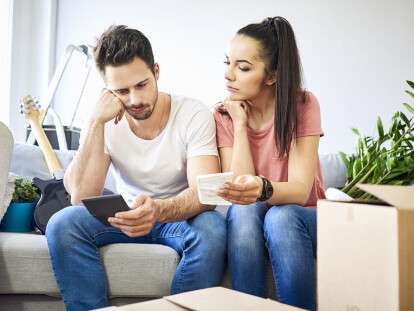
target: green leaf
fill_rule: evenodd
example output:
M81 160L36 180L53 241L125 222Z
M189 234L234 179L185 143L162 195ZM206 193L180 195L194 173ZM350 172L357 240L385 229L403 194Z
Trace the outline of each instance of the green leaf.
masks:
M405 122L406 125L410 126L411 122L410 121L405 114L401 112L400 115L401 119Z
M362 166L361 164L361 160L359 159L357 159L354 163L352 171L353 176L356 176L360 171Z
M350 160L349 160L347 155L344 152L340 151L339 152L340 158L341 158L346 167L348 167L350 163Z
M410 96L414 98L414 93L410 91L406 90L405 92L410 95Z
M414 114L414 107L410 105L407 103L403 103L403 104L408 111Z
M384 137L384 130L382 121L380 117L378 117L377 122L377 128L380 140L382 140Z
M414 82L408 80L406 81L409 86L414 89Z
M361 136L359 130L356 128L351 128L352 131L355 135L360 136Z

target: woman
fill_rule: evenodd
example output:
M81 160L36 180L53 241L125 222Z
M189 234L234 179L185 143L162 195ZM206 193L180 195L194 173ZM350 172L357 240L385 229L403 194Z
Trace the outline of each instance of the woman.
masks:
M318 155L319 140L322 135L319 104L315 96L302 88L300 60L293 31L287 20L281 17L266 18L262 23L248 25L239 30L231 42L229 51L225 61L227 68L225 77L230 95L217 109L215 115L217 130L217 138L223 172L232 171L237 176L234 181L221 188L218 193L221 197L233 203L227 214L228 240L228 262L232 277L233 289L260 296L266 296L265 267L266 247L272 264L278 301L308 309L315 309L316 207L316 200L324 197L324 193Z

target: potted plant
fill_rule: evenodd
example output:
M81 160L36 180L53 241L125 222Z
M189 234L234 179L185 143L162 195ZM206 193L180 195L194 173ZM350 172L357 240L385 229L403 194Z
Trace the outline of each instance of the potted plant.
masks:
M14 232L28 232L33 230L33 216L34 208L40 196L37 189L30 180L20 177L16 177L14 184L14 190L11 202L4 216L0 225L1 231Z
M348 155L342 152L340 154L342 159L345 164L347 173L347 181L345 187L341 190L356 200L372 199L372 196L359 189L356 185L360 183L397 185L410 185L414 180L414 107L405 102L404 106L408 114L398 111L393 115L391 124L388 130L385 132L382 120L378 117L377 126L378 135L374 136L364 136L355 128L351 130L357 135L358 139L356 151L354 154ZM407 80L407 84L414 90L414 83ZM405 92L414 98L414 93L408 90Z

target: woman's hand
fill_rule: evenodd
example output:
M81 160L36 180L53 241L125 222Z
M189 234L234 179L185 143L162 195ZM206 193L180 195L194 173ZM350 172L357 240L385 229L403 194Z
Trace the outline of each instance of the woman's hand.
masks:
M237 126L243 127L247 126L247 124L249 108L247 103L243 101L234 101L229 99L225 99L227 100L224 100L223 105L225 109L229 114L233 122L234 127L239 127Z
M245 205L255 203L257 199L261 195L263 186L263 182L261 178L257 176L249 175L241 175L236 177L234 181L225 183L223 187L219 189L217 194L224 199L232 203Z

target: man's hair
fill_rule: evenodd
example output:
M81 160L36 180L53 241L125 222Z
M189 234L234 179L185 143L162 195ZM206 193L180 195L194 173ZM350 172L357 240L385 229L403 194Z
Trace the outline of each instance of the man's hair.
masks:
M94 56L97 67L102 74L105 75L105 67L109 65L114 66L124 65L132 62L135 57L140 57L153 72L154 68L154 58L151 45L147 37L143 33L138 30L129 28L124 25L112 25L105 31L97 41L97 43L94 49Z

